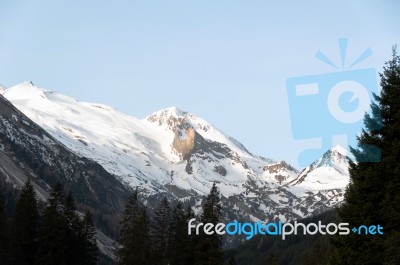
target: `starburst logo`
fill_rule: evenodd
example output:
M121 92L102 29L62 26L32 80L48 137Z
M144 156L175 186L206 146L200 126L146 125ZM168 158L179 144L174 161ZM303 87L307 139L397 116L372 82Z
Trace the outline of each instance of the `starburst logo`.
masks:
M289 78L287 81L287 88L293 136L295 140L307 140L314 139L317 144L309 147L300 154L299 159L299 164L303 166L307 165L319 157L321 153L331 148L336 145L340 145L346 147L350 145L355 146L356 142L355 136L362 130L364 116L370 109L371 100L374 94L378 93L378 89L375 69L369 68L354 70L352 68L364 61L372 55L371 49L367 48L357 56L355 60L347 64L346 60L348 47L348 39L342 38L338 40L340 56L340 64L336 64L326 54L319 50L316 53L315 57L319 60L337 70L330 73ZM380 160L380 154L379 149L372 147L368 147L377 155L374 156L375 161L364 161L367 162L376 162Z

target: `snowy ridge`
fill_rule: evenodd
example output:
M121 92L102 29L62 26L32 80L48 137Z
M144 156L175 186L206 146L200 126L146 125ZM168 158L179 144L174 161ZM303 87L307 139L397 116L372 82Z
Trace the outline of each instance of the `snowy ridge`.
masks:
M5 92L6 88L6 87L1 84L0 85L0 95L1 95Z
M307 167L301 172L297 178L290 183L291 186L305 187L306 191L315 190L323 190L328 189L341 188L345 187L348 183L348 177L349 173L348 171L347 150L340 146L336 146L325 153L321 158L317 160Z
M320 158L307 167L299 174L297 178L287 184L288 189L294 194L301 199L300 205L304 204L307 201L313 201L313 205L308 204L308 208L314 209L311 207L320 207L319 203L323 202L323 205L332 207L342 202L344 198L344 193L345 189L348 184L350 179L348 169L349 165L348 163L347 150L340 146L336 146L329 150Z
M154 113L145 119L149 121L157 124L166 130L173 130L177 124L173 121L180 119L184 122L188 124L192 127L201 135L205 138L216 142L220 142L226 144L230 149L234 150L240 154L240 155L251 156L241 143L219 131L217 128L210 124L206 121L196 116L185 111L183 111L175 107L169 107L171 108L164 109Z
M120 112L114 108L101 104L81 102L59 93L39 88L31 82L26 82L5 90L2 94L16 107L56 139L79 156L86 157L96 161L123 183L133 187L139 186L144 189L146 196L155 196L161 192L166 192L181 200L188 201L194 200L193 205L198 208L201 197L209 192L212 182L216 182L223 196L233 212L262 219L266 216L281 216L287 220L312 214L311 208L307 209L306 201L311 191L313 203L324 201L320 193L330 202L323 204L329 207L341 202L342 198L336 194L345 189L349 179L344 151L339 147L330 150L320 159L305 169L300 173L284 161L278 162L252 154L240 143L231 137L226 135L208 122L192 114L173 107L158 111L143 119L139 119Z
M108 171L132 186L146 186L155 192L165 184L175 185L183 189L192 189L201 194L205 194L209 191L210 181L221 181L220 189L227 196L242 192L239 183L247 180L247 173L255 175L242 166L246 163L265 165L264 161L254 157L204 120L173 107L157 112L145 119L141 120L122 113L111 107L99 104L80 102L70 97L55 92L42 89L35 86L29 81L5 90L4 96L25 114L50 133L54 137L79 155L91 158L99 163ZM171 146L174 138L174 130L177 125L172 122L179 119L189 124L206 139L221 142L239 156L244 155L245 162L233 165L221 158L211 157L211 163L200 160L193 164L193 172L201 173L201 176L194 176L186 173L184 164ZM225 177L215 173L214 168L219 166L231 169ZM234 185L234 189L227 187Z

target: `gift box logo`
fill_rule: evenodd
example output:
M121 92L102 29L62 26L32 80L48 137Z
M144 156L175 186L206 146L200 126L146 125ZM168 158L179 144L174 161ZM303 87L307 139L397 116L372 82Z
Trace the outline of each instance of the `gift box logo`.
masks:
M293 138L297 140L312 139L318 139L318 146L303 151L299 157L299 164L303 166L307 165L316 159L321 155L321 151L325 151L338 144L346 148L350 145L356 147L356 136L360 133L363 126L363 120L365 113L370 111L370 107L373 97L373 93L378 94L378 89L375 69L370 68L354 70L348 69L344 70L348 39L339 39L339 47L341 56L342 70L328 58L325 54L320 51L316 52L316 58L333 67L340 70L330 73L297 77L287 79L287 91L291 120L292 132ZM372 51L368 48L348 67L351 68L372 55ZM374 160L379 157L378 148L370 147L376 154ZM376 162L374 161L364 161L367 162Z

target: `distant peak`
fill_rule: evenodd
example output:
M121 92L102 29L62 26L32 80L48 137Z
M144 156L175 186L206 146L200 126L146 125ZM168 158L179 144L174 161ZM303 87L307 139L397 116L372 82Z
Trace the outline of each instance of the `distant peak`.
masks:
M26 81L24 82L20 85L31 87L35 87L34 83L31 81Z
M159 110L160 111L155 112L148 117L153 119L155 118L165 120L163 119L168 119L172 117L175 118L187 116L188 112L180 110L180 109L174 106L163 109Z
M332 149L329 150L333 153L337 152L338 153L339 153L344 156L347 156L348 154L348 153L347 149L339 145L334 146Z
M25 81L23 82L18 84L10 88L10 89L17 88L29 89L44 90L39 88L31 81Z
M182 123L182 122L186 122L189 119L194 117L194 116L187 112L181 110L176 107L172 106L173 107L166 108L155 112L146 118L150 122L158 124L160 126L166 126L170 129L174 131L178 125Z
M331 167L337 164L343 163L347 165L347 157L348 151L343 147L339 145L337 145L332 148L324 153L321 157L312 163L311 166L312 168L325 167Z
M51 92L33 85L35 84L31 81L26 81L19 84L6 89L3 94L6 98L15 99L31 99L41 97L39 98L46 99L46 92Z
M1 84L0 85L0 94L3 94L5 92L6 88L6 87Z
M189 113L185 112L187 111L182 111L182 110L174 106L171 106L173 107L169 107L161 110L157 113L167 114L165 115L170 116L174 116L178 117L180 116L184 116Z

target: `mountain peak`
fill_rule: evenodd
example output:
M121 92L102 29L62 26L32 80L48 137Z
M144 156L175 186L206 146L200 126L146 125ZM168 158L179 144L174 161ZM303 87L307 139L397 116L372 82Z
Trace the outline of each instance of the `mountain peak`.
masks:
M169 128L174 130L176 125L176 122L179 121L185 120L188 115L191 115L187 112L181 110L174 106L171 107L167 108L155 112L146 118L149 121L154 123L158 123L160 125L167 125Z
M13 86L14 87L12 87L9 89L17 87L22 88L39 88L31 81L25 81L23 82L18 84Z
M14 99L18 100L30 100L35 98L38 99L38 98L45 99L47 98L45 94L48 91L38 87L34 85L35 84L31 81L26 81L7 89L3 93L5 97Z
M172 117L182 117L188 114L188 112L182 110L174 106L172 106L158 111L152 114L152 115L156 114L157 116Z
M39 91L43 91L45 90L38 87L31 81L25 81L23 82L13 86L6 90L20 89L24 89L28 90L29 89L33 89Z
M6 88L6 87L0 84L0 95L1 95L5 92Z
M324 167L334 167L337 165L345 165L346 169L348 167L347 158L347 150L343 147L339 145L336 145L331 149L325 152L322 156L322 157L317 160L311 164L311 167L315 168Z
M347 149L339 145L334 146L332 149L330 149L331 154L332 153L338 153L342 155L343 156L347 156L348 154L348 153Z
M219 130L205 120L176 107L170 107L154 113L145 120L140 120L114 110L104 105L81 102L56 92L51 92L35 86L32 82L24 82L5 91L5 97L33 121L49 132L52 137L79 156L95 161L125 185L142 188L149 203L158 200L158 196L165 196L165 192L178 199L190 202L197 211L203 195L207 194L213 182L217 183L228 209L226 215L249 216L250 214L256 218L263 218L284 212L286 220L308 215L319 210L318 205L332 206L343 200L342 192L348 182L347 168L339 147L334 148L326 153L326 160L329 164L316 164L295 179L298 172L284 162L275 162L255 156L247 151L239 142ZM326 200L321 200L319 191L326 191Z
M36 87L32 81L26 81L20 84L20 85L28 87Z

